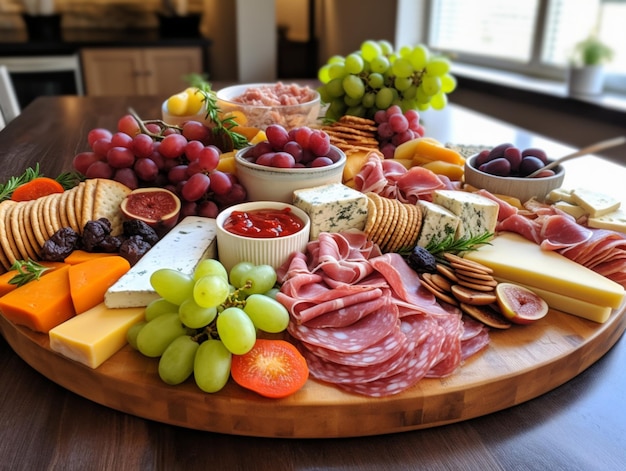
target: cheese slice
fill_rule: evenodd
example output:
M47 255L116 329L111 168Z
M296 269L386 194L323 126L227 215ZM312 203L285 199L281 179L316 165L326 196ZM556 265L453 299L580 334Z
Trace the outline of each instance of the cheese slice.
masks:
M588 227L612 230L617 232L626 233L626 210L622 209L617 210L602 216L588 218L587 223Z
M586 213L591 217L597 217L605 215L618 209L621 203L620 201L613 197L597 191L582 188L578 188L572 191L573 202L585 209Z
M557 201L553 206L570 215L576 219L579 219L587 214L584 208L575 204L570 203L563 201Z
M624 287L613 281L553 251L542 250L539 245L513 233L502 233L492 240L489 245L481 246L478 250L466 253L465 257L488 266L494 270L494 276L544 290L574 299L601 306L610 307L615 309L620 307L625 295Z
M449 190L435 190L433 193L433 203L437 204L449 210L458 217L461 221L457 230L457 237L474 237L482 235L486 233L494 233L496 228L499 205L494 201L479 194L461 191Z
M539 288L530 286L522 283L516 282L515 284L522 286L529 289L545 300L549 307L565 313L573 315L600 323L606 322L610 316L612 309L606 306L601 306L555 293ZM511 281L498 277L495 279L499 282L507 282L511 283Z
M119 350L127 343L126 336L128 329L133 325L143 319L145 309L141 307L118 309L109 309L102 303L74 317L50 330L49 334L50 342L50 349L66 357L95 369Z
M112 286L106 291L104 302L108 308L144 307L159 297L150 284L150 277L153 272L161 268L175 269L186 274L192 274L198 263L205 258L217 258L217 244L216 240L217 228L215 219L193 216L189 216L184 219L169 232L123 276Z

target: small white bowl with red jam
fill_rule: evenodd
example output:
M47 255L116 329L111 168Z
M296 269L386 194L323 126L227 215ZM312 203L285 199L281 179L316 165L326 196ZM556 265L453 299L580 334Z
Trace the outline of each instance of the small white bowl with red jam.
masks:
M216 218L218 254L219 259L226 269L230 270L236 264L243 261L252 263L256 265L263 264L270 265L276 269L286 262L294 252L304 252L309 241L310 227L310 220L306 212L293 205L272 201L256 201L232 206L221 211Z

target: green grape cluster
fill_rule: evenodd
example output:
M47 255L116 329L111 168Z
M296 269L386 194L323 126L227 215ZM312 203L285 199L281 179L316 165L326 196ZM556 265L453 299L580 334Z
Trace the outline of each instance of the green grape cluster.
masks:
M155 271L150 278L151 285L160 297L149 304L145 310L145 320L131 327L128 332L127 338L131 346L147 357L159 358L158 371L160 378L167 384L174 385L185 382L192 374L199 388L206 392L216 392L222 389L229 379L232 355L243 355L252 349L256 341L258 331L277 333L286 330L289 320L289 314L286 308L275 299L276 271L269 265L257 265L247 262L238 263L228 272L218 260L207 259L200 262L192 274L185 274L173 269L164 268Z
M362 43L359 50L344 56L333 56L318 70L318 79L323 83L318 89L323 103L328 104L325 115L328 120L337 120L344 115L353 115L372 119L377 110L385 110L394 105L400 106L402 110L425 110L431 107L439 110L447 105L447 95L456 88L456 79L450 73L450 62L446 57L433 54L425 45L405 46L396 51L388 41L367 40Z

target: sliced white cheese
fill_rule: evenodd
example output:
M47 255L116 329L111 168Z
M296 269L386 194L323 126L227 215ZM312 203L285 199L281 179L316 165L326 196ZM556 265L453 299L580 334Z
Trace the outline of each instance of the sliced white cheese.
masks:
M573 190L572 195L574 203L582 207L590 217L597 217L602 216L617 210L620 205L620 201L612 196L596 191L583 188L578 188Z
M72 318L50 330L49 334L50 340L50 348L66 357L95 369L114 354L127 343L126 336L127 332L130 327L144 318L144 308L140 307L121 309L109 309L102 303L93 308Z
M457 233L459 237L474 237L482 235L486 233L495 233L499 208L499 205L494 201L479 194L452 190L435 190L433 193L433 203L437 204L446 208L458 217L461 221Z
M626 233L626 210L622 209L617 210L602 216L588 218L587 223L589 227L595 228L606 229L624 233Z
M189 216L184 219L168 233L124 275L112 286L106 292L104 301L107 307L112 308L143 307L159 297L150 284L150 275L159 268L171 268L187 274L192 274L198 263L205 258L217 258L217 244L216 239L217 227L215 219L206 218L197 216Z
M584 208L575 204L569 203L565 201L558 201L553 204L554 208L555 207L577 219L581 218L587 214Z
M450 235L455 236L460 224L460 218L447 209L434 203L422 200L418 200L418 204L422 213L422 224L417 242L418 246L426 247L431 240L440 241L447 239Z
M321 232L339 232L352 229L363 230L367 219L367 197L362 193L340 183L336 183L294 191L293 204L307 213L311 222L310 238L315 241Z
M556 202L561 201L569 203L573 203L574 200L572 195L572 191L562 188L558 188L549 192L547 196L548 201Z

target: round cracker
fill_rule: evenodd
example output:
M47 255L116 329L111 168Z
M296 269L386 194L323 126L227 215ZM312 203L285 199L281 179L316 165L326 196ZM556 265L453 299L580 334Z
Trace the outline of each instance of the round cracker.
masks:
M13 262L14 257L12 252L10 246L5 225L5 215L8 209L16 203L11 200L6 200L0 203L0 261L6 270L9 270Z
M366 224L364 230L365 234L369 237L373 231L376 226L375 226L377 218L377 209L374 200L368 196L367 199L367 208L368 214Z
M67 191L68 195L66 203L66 212L68 220L70 226L75 232L80 233L80 226L78 221L77 214L75 208L76 203L75 202L78 191L78 186L77 186Z
M47 235L43 232L42 228L41 215L41 207L44 201L40 198L36 200L35 199L33 204L30 209L30 223L39 246L42 247L47 239Z
M490 306L478 306L460 303L461 310L469 316L490 327L498 329L506 329L510 328L512 324Z
M10 219L11 215L17 204L18 203L12 202L13 204L6 206L4 211L0 216L2 219L3 228L0 228L2 232L0 238L0 242L10 264L9 266L13 264L17 259L21 258L13 237Z
M61 195L58 201L58 209L60 222L62 227L71 227L69 220L67 206L68 199L70 194L69 191L64 191Z
M397 251L402 248L401 242L405 237L409 221L408 216L407 204L401 203L398 206L398 223L393 236L388 245L390 251Z
M37 259L37 254L32 247L24 226L24 217L23 215L26 208L26 202L20 202L13 211L11 217L11 229L14 240L23 260L28 260L29 258L35 260Z
M56 212L53 213L52 205L53 201L52 194L47 196L43 197L44 201L42 208L42 215L44 226L44 230L47 235L48 239L52 237L58 228L57 226L58 224L56 220Z
M31 246L34 251L37 255L37 258L42 247L39 242L35 234L34 228L31 222L32 207L36 204L36 200L31 200L26 203L22 212L23 219L22 223L22 227L25 232Z
M395 206L394 201L388 198L382 197L383 206L385 211L383 220L381 222L381 230L377 237L377 243L381 249L381 251L389 237L393 231L393 229L395 218Z

